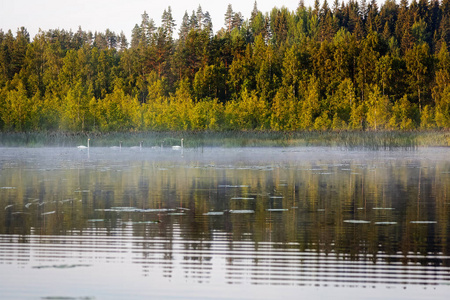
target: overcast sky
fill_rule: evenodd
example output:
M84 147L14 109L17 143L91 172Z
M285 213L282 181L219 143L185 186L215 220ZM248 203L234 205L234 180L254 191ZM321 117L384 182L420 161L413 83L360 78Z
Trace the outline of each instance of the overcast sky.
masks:
M104 32L107 28L117 33L123 32L130 39L132 29L136 23L140 24L142 12L146 11L159 27L163 11L171 6L173 16L176 22L178 33L178 27L181 23L183 15L187 10L189 15L201 5L204 12L209 11L213 22L214 33L224 26L224 17L228 4L232 5L234 12L241 12L245 19L249 19L255 0L226 0L222 1L212 0L208 1L202 0L163 0L157 1L149 0L21 0L0 0L0 29L6 32L10 29L15 33L19 27L23 26L29 31L32 40L40 28L45 31L56 28L77 31L79 26L85 31L97 31ZM291 10L295 10L300 0L257 0L258 9L264 13L269 11L274 7L280 7L284 6ZM305 4L309 6L313 4L313 0L305 0Z

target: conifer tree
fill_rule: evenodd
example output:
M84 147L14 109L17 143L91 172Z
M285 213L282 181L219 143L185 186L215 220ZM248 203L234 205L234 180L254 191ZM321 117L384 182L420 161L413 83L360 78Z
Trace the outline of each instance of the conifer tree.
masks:
M225 14L225 27L227 31L227 32L231 32L231 31L233 27L233 23L234 13L231 4L228 4L226 13Z

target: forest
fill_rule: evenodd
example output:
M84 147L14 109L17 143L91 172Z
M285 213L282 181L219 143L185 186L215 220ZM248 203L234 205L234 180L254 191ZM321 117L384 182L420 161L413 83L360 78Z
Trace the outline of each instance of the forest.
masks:
M238 130L267 131L352 130L362 131L411 130L448 130L450 126L450 0L402 0L398 3L388 0L379 5L376 0L322 2L315 0L314 5L307 7L301 0L297 8L274 8L269 12L260 12L256 2L247 19L229 5L224 15L223 27L214 32L210 15L199 6L190 13L186 12L178 28L170 7L162 13L160 27L144 12L133 29L129 42L124 33L83 31L81 27L75 32L59 29L41 31L32 38L25 27L19 28L16 32L0 30L0 132L58 131L79 132L180 131L221 131Z

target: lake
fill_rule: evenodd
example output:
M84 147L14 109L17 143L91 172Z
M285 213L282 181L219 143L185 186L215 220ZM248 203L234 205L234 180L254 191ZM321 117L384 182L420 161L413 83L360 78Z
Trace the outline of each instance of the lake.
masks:
M3 299L319 299L446 299L450 293L450 148L420 148L409 150L376 151L321 147L184 148L176 151L170 148L118 148L96 147L81 151L75 148L0 148L0 294Z

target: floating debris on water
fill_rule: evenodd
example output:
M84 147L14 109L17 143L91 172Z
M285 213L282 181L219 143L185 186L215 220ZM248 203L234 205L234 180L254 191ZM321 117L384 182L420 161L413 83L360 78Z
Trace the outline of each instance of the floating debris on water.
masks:
M66 200L62 200L59 202L64 203L71 202L75 200L76 199L64 199Z
M256 198L248 197L235 197L231 198L231 200L253 200Z
M235 214L252 214L256 212L253 210L231 210L228 212Z
M145 224L157 224L161 222L158 220L155 221L141 221L129 222L125 222L122 224L129 225Z
M393 210L396 208L390 208L378 207L374 207L373 210Z
M0 189L10 190L15 189L17 188L15 187L0 187Z
M190 209L188 208L179 207L176 209L180 210L185 211L190 211Z
M105 220L103 219L89 219L86 221L91 222L102 222Z
M211 212L203 213L203 215L208 216L219 216L224 215L224 212L216 211L209 211Z
M139 208L133 207L111 207L112 210L129 211L127 210L136 210Z
M282 199L285 197L281 196L271 196L268 198L275 199Z
M395 225L398 223L396 222L376 222L373 224L378 225Z
M324 212L326 210L324 209L317 209L318 212Z
M29 207L33 204L31 203L27 203L25 206L25 208L29 209Z
M187 215L183 212L175 212L173 213L169 213L166 215L173 216L182 216Z
M271 212L284 212L289 210L287 209L266 209L266 211Z
M367 224L371 223L370 221L362 220L344 220L344 223L360 224Z
M14 206L13 204L9 204L11 205L7 205L5 208L5 210L6 210Z
M436 221L410 221L411 224L435 224L438 222Z
M49 215L54 214L57 212L55 211L50 211L48 212L43 213L40 215Z
M24 213L26 212L17 211L19 212L13 212L12 215L31 215L28 213Z
M62 269L66 269L80 267L91 267L91 265L85 264L64 264L60 265L50 265L34 266L31 268L38 269L53 268Z
M172 212L177 210L175 209L165 209L167 208L159 209L141 209L133 207L113 207L109 209L95 209L95 211L112 212L140 212L144 213L161 212Z
M247 185L218 185L219 188L249 188L249 186Z

